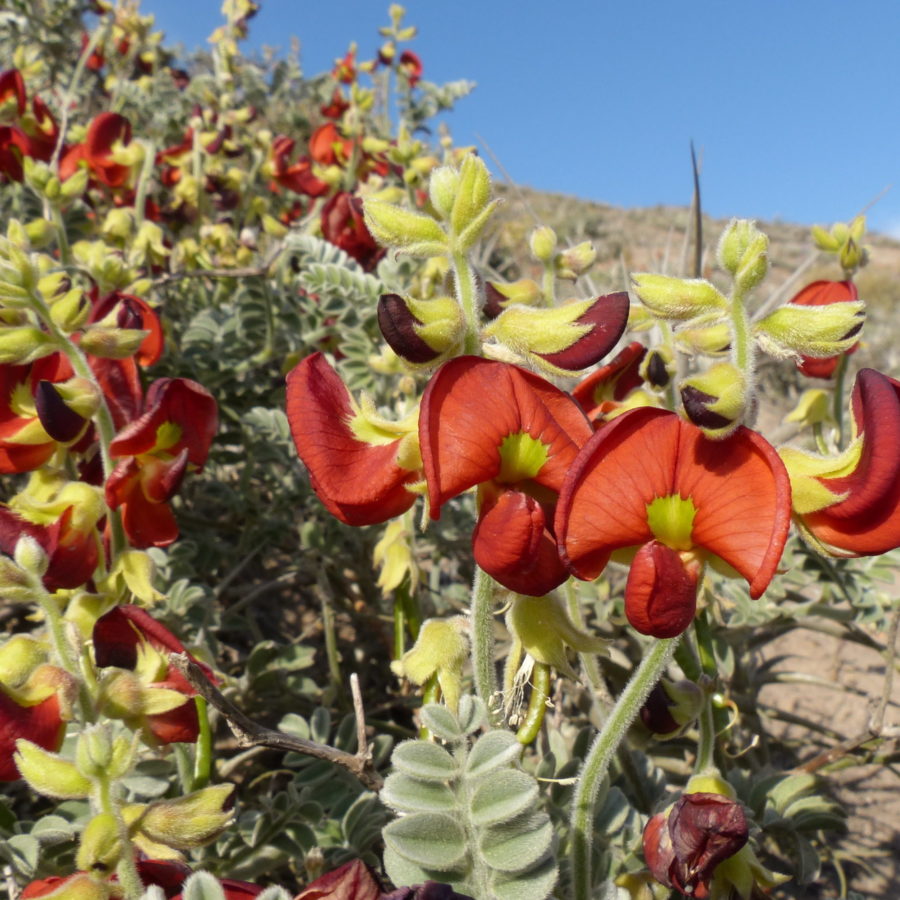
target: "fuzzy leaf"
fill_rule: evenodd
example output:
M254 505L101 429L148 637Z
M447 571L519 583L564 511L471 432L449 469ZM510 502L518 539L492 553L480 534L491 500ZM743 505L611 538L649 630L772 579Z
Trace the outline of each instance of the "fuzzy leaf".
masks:
M465 734L470 734L480 728L486 719L486 711L484 703L478 698L471 695L466 695L461 698L459 705L458 716L461 730Z
M498 873L492 880L492 890L494 900L546 900L556 883L558 875L557 865L551 857L528 872L514 876L510 876Z
M382 832L385 844L409 860L421 866L425 866L440 872L449 872L464 862L467 850L465 834L457 819L449 815L436 813L416 813L389 823Z
M535 865L550 849L553 838L553 826L548 816L544 813L535 813L507 825L490 828L482 838L480 845L481 853L484 860L492 869L510 873L520 873Z
M207 872L200 871L193 874L185 881L182 890L182 897L186 900L225 900L225 895L222 885L213 875Z
M411 778L403 773L395 772L388 776L380 793L380 798L384 803L401 812L448 812L455 807L456 799L453 793L447 785L437 782L424 782L420 779Z
M512 732L501 730L493 730L481 736L472 748L468 757L465 768L467 777L473 778L482 776L517 760L521 756L522 746Z
M427 781L445 781L454 777L457 773L456 763L451 755L440 746L422 741L412 740L401 743L396 747L392 756L392 764L398 770L409 776Z
M464 880L468 873L467 870L440 872L431 868L420 866L397 853L388 844L385 848L383 856L384 866L388 876L394 884L403 886L421 884L428 881L434 881L451 884L455 891L467 894L472 894Z
M458 721L451 711L445 706L438 704L427 704L421 711L422 724L439 738L450 742L459 740L463 735Z
M471 815L473 823L478 826L490 825L508 821L519 815L535 803L538 793L537 784L532 777L523 772L509 769L497 773L479 785L472 796L471 807Z

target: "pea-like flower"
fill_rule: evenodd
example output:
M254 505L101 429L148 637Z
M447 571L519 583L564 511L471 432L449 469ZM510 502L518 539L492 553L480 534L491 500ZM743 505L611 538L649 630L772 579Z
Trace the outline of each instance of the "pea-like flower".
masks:
M571 572L586 581L597 577L617 550L634 552L625 593L625 614L639 632L662 638L677 636L688 627L694 616L703 563L721 561L748 581L752 598L759 597L771 581L781 556L790 524L790 486L787 473L775 450L758 434L741 426L731 437L721 441L708 440L697 427L662 409L642 408L625 413L604 426L582 449L562 484L555 523L560 552Z

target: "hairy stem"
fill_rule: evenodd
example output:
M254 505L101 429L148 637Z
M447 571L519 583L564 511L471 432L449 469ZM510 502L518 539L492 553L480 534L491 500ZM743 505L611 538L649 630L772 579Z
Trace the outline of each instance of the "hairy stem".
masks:
M571 823L571 857L574 900L590 900L592 893L592 849L594 808L598 794L612 759L625 737L627 730L670 660L680 638L676 637L657 641L649 650L625 688L601 731L597 736L581 769L573 801Z
M493 721L497 718L492 711L492 701L497 689L494 662L493 617L494 580L480 568L476 566L476 571L471 600L471 635L474 681L477 694L485 704Z

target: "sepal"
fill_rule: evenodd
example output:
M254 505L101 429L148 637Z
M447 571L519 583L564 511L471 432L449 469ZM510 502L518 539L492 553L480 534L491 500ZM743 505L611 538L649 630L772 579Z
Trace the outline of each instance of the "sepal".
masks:
M689 320L704 315L725 312L728 307L728 301L711 283L703 279L686 279L647 273L632 275L633 291L646 308L658 318L669 320Z
M398 206L370 199L365 202L364 207L365 224L372 235L380 244L417 257L445 256L449 249L447 235L436 220L425 214L410 211Z
M17 750L14 759L19 772L33 790L48 797L70 800L83 799L90 795L92 787L91 781L79 772L75 764L54 753L48 751L26 739L21 738L16 741Z
M766 352L778 358L787 358L799 356L822 358L832 357L849 350L856 342L865 321L865 303L861 301L847 301L818 306L802 306L789 303L781 307L756 324L754 330L757 341Z

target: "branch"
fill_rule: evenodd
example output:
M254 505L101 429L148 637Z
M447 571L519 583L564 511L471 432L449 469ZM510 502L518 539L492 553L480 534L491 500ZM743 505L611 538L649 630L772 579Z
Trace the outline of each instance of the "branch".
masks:
M185 653L169 655L170 662L205 700L224 716L240 747L254 747L259 746L294 752L329 761L345 769L353 775L369 790L379 791L384 781L373 766L366 744L362 744L357 754L351 754L333 747L300 738L262 726L252 720L236 707L211 683L197 664ZM362 710L360 701L357 715L359 720Z
M268 277L274 265L285 249L281 242L263 263L256 267L232 268L213 268L184 271L162 275L153 282L154 286L162 286L175 281L194 278L228 278L232 279L241 278Z

